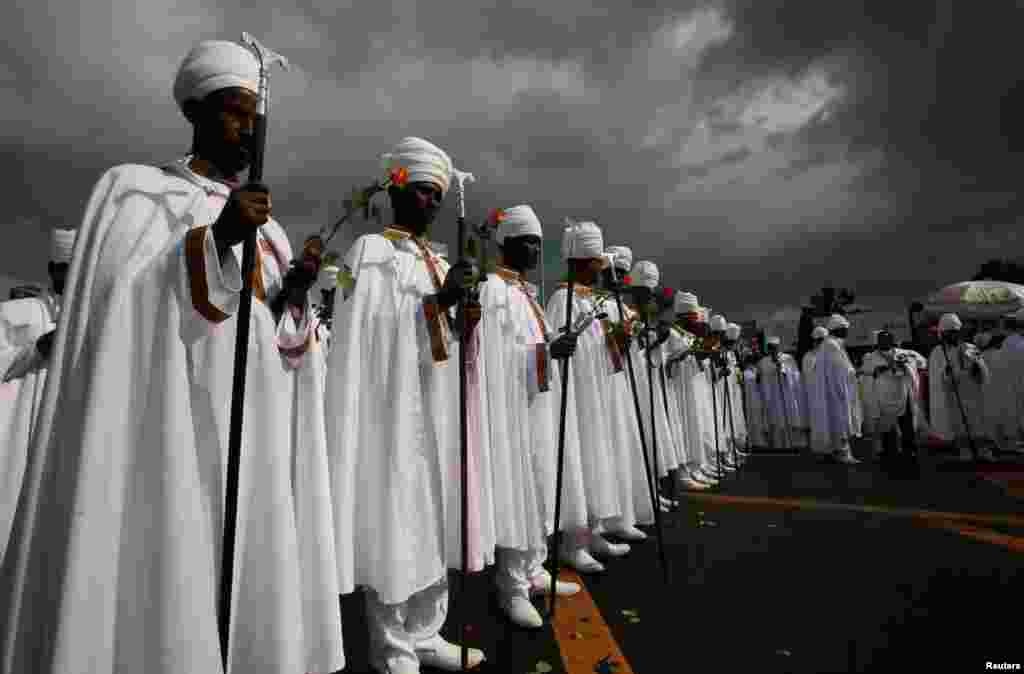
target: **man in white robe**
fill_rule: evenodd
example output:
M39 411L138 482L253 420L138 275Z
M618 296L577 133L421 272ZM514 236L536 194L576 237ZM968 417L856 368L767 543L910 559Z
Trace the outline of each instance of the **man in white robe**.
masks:
M712 405L709 375L705 361L697 359L696 350L700 342L708 333L707 311L698 304L698 298L691 293L676 294L674 302L678 326L684 337L683 351L676 355L672 368L672 377L678 380L686 451L688 477L700 483L715 487L723 476L718 470L718 462L715 447Z
M165 166L122 165L107 171L93 190L79 234L67 282L64 313L59 321L42 410L30 450L25 482L0 583L3 674L30 672L57 674L139 672L173 674L222 671L218 623L225 480L243 240L253 232L258 236L240 467L228 671L277 674L334 672L344 667L329 529L300 530L330 513L309 511L308 503L330 503L330 495L295 471L292 440L296 427L317 429L315 417L294 418L288 373L279 341L281 310L297 285L304 296L306 276L285 273L293 258L285 231L271 218L270 192L263 184L242 185L236 176L246 167L257 106L258 63L249 49L229 41L202 42L185 57L174 84L175 99L194 128L193 154ZM314 382L305 393L314 399L321 392Z
M826 456L831 453L831 449L827 424L822 423L826 416L825 400L822 393L818 388L818 361L823 343L828 334L827 328L821 326L816 326L811 333L812 347L804 356L802 367L806 405L809 427L809 447L813 454Z
M728 381L728 390L727 407L732 417L730 428L730 440L735 433L735 447L736 455L742 463L748 456L746 450L748 439L748 434L743 407L742 373L736 349L742 332L741 326L735 323L727 323L723 336L722 346L725 357Z
M768 338L766 342L767 354L758 362L758 378L760 394L764 403L769 443L773 449L785 448L793 449L801 444L799 426L800 413L799 400L799 387L797 377L798 367L792 356L780 352L780 339L774 336Z
M51 280L51 287L38 296L15 299L0 303L0 560L4 557L11 525L21 489L30 437L37 417L43 394L49 357L60 312L64 285L71 260L76 231L71 229L55 229L52 234L52 247L48 270Z
M919 408L914 405L914 378L919 361L895 346L895 340L889 331L880 331L876 336L877 351L870 354L872 358L865 358L871 369L863 371L865 376L871 378L872 395L868 399L865 411L872 430L873 452L881 461L886 457L895 458L901 455L903 459L915 461L917 456L916 431ZM883 447L884 441L888 441L888 447Z
M609 316L603 322L605 338L612 374L607 383L608 402L607 406L612 433L612 446L616 453L619 478L618 483L622 514L601 530L627 542L644 541L648 536L635 525L650 525L654 523L650 478L645 460L636 407L628 366L632 362L635 376L641 362L635 342L627 336L627 330L631 336L636 313L621 294L632 263L632 250L623 246L610 246L604 251L609 263L602 273L602 288L595 291L597 297L604 299L604 309ZM615 292L620 293L625 320L620 314ZM645 419L645 431L649 421Z
M542 568L547 555L547 536L553 532L555 469L557 449L557 397L549 391L554 361L572 356L576 339L565 334L555 339L524 275L538 266L543 233L539 219L529 205L520 205L498 211L495 237L500 253L496 269L480 287L481 320L475 331L488 409L495 521L496 565L495 579L500 604L512 622L520 627L540 628L544 620L530 601L530 595L550 587L550 575ZM581 498L563 499L562 520L570 530L587 526L585 503ZM558 582L559 595L572 595L581 588L574 583ZM568 488L576 495L582 490L582 479L577 479ZM571 471L573 478L581 478L580 471Z
M997 351L994 364L990 366L992 377L997 383L992 396L986 398L986 406L993 403L995 420L993 436L1002 451L1018 453L1024 449L1024 309L1005 317L1005 326L1008 332L1007 336Z
M862 434L867 437L873 437L874 433L873 425L874 419L868 411L875 408L874 374L875 368L883 364L884 359L878 345L878 335L883 331L875 329L872 333L872 350L863 356L858 374L860 399L862 408Z
M572 330L581 330L575 354L569 362L569 378L559 384L566 387L568 396L566 428L573 427L578 435L580 451L579 464L582 472L589 526L565 537L560 553L563 562L584 573L602 572L605 566L593 557L619 557L629 553L630 545L609 543L600 533L601 526L610 527L622 514L615 449L607 405L609 378L613 373L606 332L597 314L608 311L608 298L595 297L593 286L607 263L601 229L593 222L571 223L563 233L562 255L575 279L574 294L569 300L567 284L562 283L547 303L546 316L553 329L560 330L567 325L566 302L572 302ZM577 462L566 453L566 478L568 482L570 468Z
M422 138L406 137L385 156L385 183L395 222L382 232L360 236L344 257L345 292L336 295L327 389L327 430L341 594L365 588L370 645L370 663L377 671L407 674L419 672L421 663L454 672L461 667L461 649L439 635L448 611L447 569L462 566L459 342L452 328L453 312L473 271L465 267L452 267L432 250L425 238L456 175L449 155ZM469 572L494 562L493 505L488 492L489 455L486 414L475 359L467 356L467 421L469 429ZM469 665L476 668L485 658L481 651L469 648Z
M989 377L988 368L975 345L961 340L962 323L956 314L949 313L940 317L939 326L940 343L934 347L929 359L929 376L931 423L934 432L945 441L954 443L961 453L961 460L971 460L971 442L978 451L979 460L991 460L992 456L987 444L984 410L984 390ZM963 425L966 414L967 426Z
M827 437L832 459L846 465L854 465L861 462L853 456L850 443L852 438L859 432L861 411L856 384L856 371L847 353L843 342L848 334L849 322L845 317L834 313L829 319L827 325L829 336L824 339L815 360L815 390L824 402L822 409L816 411L812 435L820 433Z

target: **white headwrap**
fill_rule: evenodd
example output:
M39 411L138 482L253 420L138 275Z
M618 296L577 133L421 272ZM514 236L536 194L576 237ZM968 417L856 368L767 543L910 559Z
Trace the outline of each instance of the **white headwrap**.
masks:
M534 235L543 238L542 226L534 210L528 205L519 205L501 210L501 218L496 231L495 239L498 244L502 244L506 238L512 238L521 236Z
M709 326L710 330L714 332L723 332L727 329L727 324L724 316L717 314L710 319Z
M726 327L725 332L726 339L733 341L737 340L741 334L741 326L735 323L728 323Z
M985 349L989 344L991 342L993 337L992 333L985 331L977 334L974 339L974 343L977 347L981 349Z
M828 335L828 331L825 327L821 326L816 326L813 330L811 334L812 339L825 339Z
M841 328L850 328L850 323L846 318L838 314L833 314L829 319L827 325L829 331Z
M644 286L652 289L657 287L660 280L660 273L657 266L652 261L639 261L634 265L630 274L633 286Z
M51 246L51 261L58 264L65 263L70 264L77 234L77 230L71 229L55 229L52 231Z
M630 248L623 246L609 246L604 252L612 257L615 268L628 274L632 267L632 260L633 256Z
M338 275L341 271L339 267L335 265L326 265L321 268L314 286L317 291L329 291L336 288L338 284Z
M940 333L952 330L958 330L962 327L962 323L956 313L948 313L941 316L938 325L938 329Z
M238 87L249 90L254 94L258 93L259 63L250 49L234 42L217 40L199 42L185 57L178 70L173 87L173 95L180 108L184 109L184 103L188 100L202 101L209 94L221 89L232 87Z
M577 259L603 258L604 246L602 233L596 223L588 221L582 222L569 221L563 233L562 246L562 260Z
M780 337L776 336L771 337L767 338L766 343L768 345L772 345L779 346L781 343Z
M697 296L688 292L680 291L676 293L674 300L674 309L677 314L694 313L700 308Z
M453 174L455 170L451 159L447 153L427 140L415 137L405 137L391 151L382 155L381 159L386 179L390 179L393 171L404 169L407 173L406 179L409 183L420 182L427 182L435 184L446 194L449 189Z

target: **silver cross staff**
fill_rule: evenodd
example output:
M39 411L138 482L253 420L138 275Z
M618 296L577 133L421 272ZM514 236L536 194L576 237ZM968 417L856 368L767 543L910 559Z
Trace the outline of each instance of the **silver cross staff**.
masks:
M243 31L241 41L254 52L260 64L260 71L258 87L258 97L259 103L258 114L266 115L268 106L268 87L267 72L272 65L279 63L283 70L290 70L290 63L286 57L267 48L249 33Z

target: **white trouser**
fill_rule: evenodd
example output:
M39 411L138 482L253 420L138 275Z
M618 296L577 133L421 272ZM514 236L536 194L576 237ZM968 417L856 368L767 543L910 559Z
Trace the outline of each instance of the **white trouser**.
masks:
M449 595L447 577L416 593L403 602L396 604L385 604L380 602L375 591L367 589L367 618L369 631L370 663L379 670L386 671L386 666L398 671L402 662L419 664L416 649L417 644L437 636L447 617Z
M547 556L547 549L520 550L498 547L496 553L495 583L500 594L504 597L511 598L516 596L528 599L533 580L544 573L543 564Z

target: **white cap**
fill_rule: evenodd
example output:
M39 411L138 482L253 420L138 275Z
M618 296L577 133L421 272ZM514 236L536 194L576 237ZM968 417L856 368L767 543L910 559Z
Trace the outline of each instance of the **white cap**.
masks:
M821 326L816 326L813 330L811 334L812 339L823 339L828 336L828 331L825 327Z
M742 331L741 326L735 323L728 323L725 330L725 335L728 340L737 340L740 336Z
M233 87L243 88L254 94L258 94L259 64L256 57L249 48L234 42L217 40L199 42L186 56L179 67L173 86L173 95L180 108L184 109L184 103L189 100L201 101L210 94L218 90Z
M941 316L938 325L938 329L940 333L954 330L958 330L962 327L962 323L956 313L948 313Z
M605 254L610 256L616 269L624 272L628 274L632 267L632 262L633 256L630 248L623 246L610 246L605 249Z
M830 331L842 328L849 328L851 323L843 316L839 314L834 314L828 319L827 327Z
M590 221L576 222L569 220L563 232L562 247L562 260L575 259L603 258L604 248L602 232L596 223Z
M521 236L534 235L542 238L543 234L540 221L533 209L528 205L518 205L513 207L497 211L498 223L495 239L498 244L502 244L506 238L512 238Z
M697 311L700 307L697 296L688 292L680 291L676 293L674 300L674 309L677 314L693 313Z
M389 152L381 156L382 166L385 172L385 181L392 180L400 173L404 172L406 181L410 183L427 182L437 185L444 194L448 192L453 176L456 171L449 155L439 147L424 139L416 137L405 137ZM474 179L471 174L465 174L470 182Z
M70 264L77 234L77 230L73 229L58 229L52 230L51 243L51 261L58 264L65 263Z
M652 289L658 286L660 279L660 273L657 266L652 261L638 261L634 266L630 274L633 286L644 286Z
M709 327L712 332L725 332L727 325L724 315L716 314L709 320Z
M766 345L772 345L779 346L781 343L780 337L776 336L773 336L766 339Z

